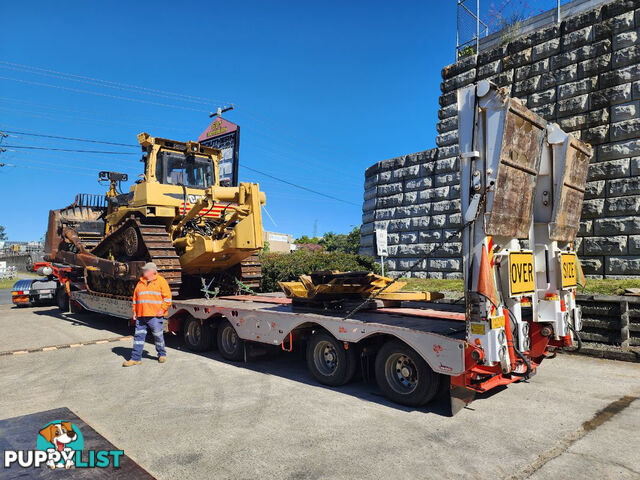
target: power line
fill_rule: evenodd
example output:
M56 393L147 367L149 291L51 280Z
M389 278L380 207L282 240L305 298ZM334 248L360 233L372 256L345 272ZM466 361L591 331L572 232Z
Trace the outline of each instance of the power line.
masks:
M98 78L64 72L33 66L3 61L0 61L0 64L16 67L21 71L48 76L57 75L53 78L60 78L88 84L97 84L111 88L137 92L142 94L159 96L175 100L184 101L206 105L210 105L213 103L227 104L232 102L217 100L174 92L134 85L122 82L116 82ZM52 74L54 75L45 75L45 73ZM10 69L15 70L15 68Z
M130 152L107 151L89 150L67 149L61 148L43 147L20 145L4 145L5 147L10 148L27 149L36 150L59 151L77 153L85 153L106 154L129 155L138 155L138 153Z
M262 171L249 167L245 165L240 166L254 172L265 176L280 182L294 187L303 190L340 202L356 206L361 206L355 203L317 191L304 186L300 185L294 183L280 178Z
M197 109L189 107L156 102L134 98L86 90L45 83L13 78L11 77L0 76L0 79L33 85L59 89L69 91L76 93L81 93L100 96L115 99L141 103L150 105L181 109L203 113L210 113L207 110Z
M35 133L24 132L9 130L2 130L3 132L13 134L30 136L64 140L84 142L110 145L132 147L138 148L139 145L121 143L98 140L87 139L72 137L66 137L62 136L50 135Z

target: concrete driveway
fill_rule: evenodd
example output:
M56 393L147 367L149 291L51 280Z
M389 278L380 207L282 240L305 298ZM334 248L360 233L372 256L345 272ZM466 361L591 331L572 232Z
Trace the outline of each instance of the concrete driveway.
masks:
M142 366L125 369L119 365L128 356L131 339L117 340L130 332L123 322L89 314L59 316L54 308L15 309L0 306L0 351L25 350L38 346L93 343L77 347L0 356L0 419L66 406L158 479L189 478L296 478L410 478L537 479L592 478L619 479L640 477L640 365L564 354L545 362L531 382L516 384L476 401L453 418L445 416L446 406L442 401L420 411L394 405L379 395L374 382L360 381L335 390L314 383L300 354L267 355L242 364L225 363L214 351L199 355L183 350L177 338L168 338L168 363L157 364L153 346L148 344Z

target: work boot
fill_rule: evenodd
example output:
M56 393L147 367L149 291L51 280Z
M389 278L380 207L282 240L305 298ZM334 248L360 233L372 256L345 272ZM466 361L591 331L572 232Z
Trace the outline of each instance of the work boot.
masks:
M159 357L158 358L158 362L161 363L165 363L166 361L166 356L161 356Z
M121 365L124 367L128 367L141 364L142 363L141 361L127 360Z

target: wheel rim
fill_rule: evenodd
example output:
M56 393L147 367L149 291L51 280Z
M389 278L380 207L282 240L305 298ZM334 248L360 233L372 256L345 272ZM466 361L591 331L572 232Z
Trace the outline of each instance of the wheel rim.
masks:
M334 374L338 367L338 355L335 347L331 342L325 341L319 341L314 348L313 357L314 365L319 372L324 375L327 376Z
M191 321L187 329L187 337L188 341L191 345L195 345L199 344L202 332L201 331L201 324L197 321Z
M238 344L238 339L237 335L235 331L232 327L228 326L222 332L221 340L222 347L225 352L233 353L236 349Z
M413 361L409 356L398 353L389 356L385 364L385 375L388 385L395 391L400 394L410 394L417 388L418 382L418 372L417 367Z

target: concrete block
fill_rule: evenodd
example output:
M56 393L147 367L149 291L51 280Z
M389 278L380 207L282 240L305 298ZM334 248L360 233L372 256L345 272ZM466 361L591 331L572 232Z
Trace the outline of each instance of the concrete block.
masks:
M589 96L586 94L563 100L557 102L557 112L558 116L564 116L584 112L588 109L588 104Z
M400 181L395 183L385 184L377 186L377 191L378 195L382 196L386 196L395 194L402 193L403 189L403 185Z
M556 88L551 88L546 90L536 93L530 95L527 100L527 105L529 108L543 105L548 103L555 102L556 96Z
M593 127L582 131L580 137L582 141L589 143L593 145L598 145L609 141L609 135L610 125L600 125L602 126Z
M578 235L581 236L591 235L593 232L593 220L581 220Z
M582 218L596 218L602 215L604 208L604 199L594 199L590 200L585 200L583 203Z
M591 92L596 89L596 87L598 80L598 76L593 76L574 82L572 82L561 85L558 88L558 98L560 100Z
M630 159L630 166L631 174L632 176L636 176L640 175L640 157L635 157Z
M577 74L579 78L583 78L589 76L605 71L609 69L611 65L611 54L607 54L589 60L581 61L578 65L578 69Z
M611 275L640 275L640 256L624 256L620 257L614 256L614 257L605 257L605 273Z
M640 65L636 64L606 72L600 74L599 79L600 80L599 87L604 88L624 83L628 83L640 79Z
M457 115L457 104L453 104L446 107L441 108L438 112L438 118L442 120L446 118L452 117Z
M585 199L589 199L596 198L600 197L604 191L606 183L605 179L587 182L585 190Z
M429 177L423 177L421 178L411 179L406 181L404 188L405 193L415 190L420 190L434 186L433 185L433 179Z
M460 270L461 266L461 260L456 258L440 258L436 259L428 259L428 269L436 271L456 271Z
M411 218L411 228L418 230L422 230L430 227L430 217L426 216L424 217L415 217Z
M632 100L631 92L631 83L627 83L625 84L619 85L594 92L590 95L590 102L591 108L596 109L616 104L626 103Z
M581 256L580 261L583 268L584 274L603 274L603 265L604 267L603 257L587 257Z
M614 34L612 44L613 50L617 50L638 44L638 34L637 30L631 30L625 32Z
M628 248L629 254L640 254L640 235L634 235L629 237L629 243Z
M623 104L616 105L611 107L611 121L614 123L638 117L640 112L640 101L634 101Z
M614 50L612 57L612 67L617 68L636 63L640 60L640 46L634 44L634 46L623 48L619 50Z
M638 215L640 212L640 196L623 196L625 197L609 198L605 199L605 207L604 212L611 215Z
M450 131L457 129L458 126L457 121L457 117L452 117L439 121L436 128L439 133L442 133Z
M435 173L458 172L459 170L459 162L457 157L453 157L451 158L444 158L440 159L435 162Z
M449 132L442 133L436 136L436 144L439 146L446 146L456 144L458 143L458 130L453 130Z
M595 180L628 177L630 169L630 159L625 158L623 159L619 159L594 163L590 163L588 171L588 180L591 181Z
M550 121L555 119L556 115L557 107L556 103L550 103L535 107L531 107L531 110L538 114L546 120Z
M476 70L477 69L473 68L452 78L445 80L441 83L441 90L444 94L458 89L474 82L476 78Z
M636 138L640 137L640 119L636 118L634 119L626 120L619 122L611 124L611 140L614 141Z
M640 139L635 139L631 140L628 140L597 146L597 155L598 161L600 161L636 156L640 155Z
M597 8L580 14L572 16L563 21L562 27L563 27L562 33L568 33L585 27L586 26L595 24L601 20L601 10Z
M608 181L608 188L607 190L608 196L612 197L632 195L640 195L640 177L630 177L628 178L623 178L611 180Z
M611 33L613 34L628 30L634 28L634 12L632 9L629 11L621 14L614 17L609 20L609 22L611 29ZM616 2L622 4L626 2Z
M569 50L585 45L593 40L593 26L587 26L587 27L574 31L563 36L561 44L563 51Z
M399 194L382 197L377 197L376 202L376 208L384 208L402 205L403 195L404 194L400 193Z
M529 78L520 82L516 82L514 85L513 94L519 97L525 95L532 93L538 90L540 84L541 76L539 75Z
M527 48L518 52L507 56L503 58L503 70L513 69L514 68L531 62L532 48Z
M531 59L534 61L545 59L553 55L557 54L560 50L560 38L553 38L553 39L539 44L532 47L532 52Z
M500 73L502 70L502 62L501 58L496 60L488 63L479 67L478 68L478 79L482 79Z
M584 243L584 253L587 255L610 255L627 254L627 248L628 236L608 236L606 237L586 237L583 239Z
M450 173L445 173L435 176L435 186L439 187L441 186L445 186L458 184L460 180L460 176L459 172L452 172Z

